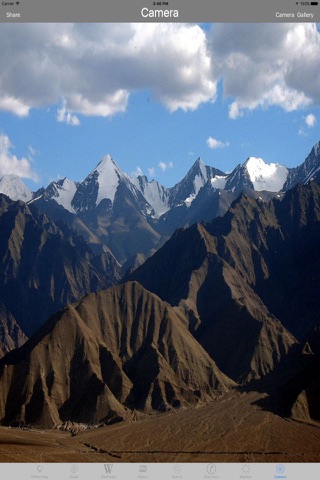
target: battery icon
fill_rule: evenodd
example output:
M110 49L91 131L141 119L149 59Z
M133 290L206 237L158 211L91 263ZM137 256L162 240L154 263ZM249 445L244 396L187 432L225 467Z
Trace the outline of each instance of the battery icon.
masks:
M311 5L318 5L318 2L311 2Z

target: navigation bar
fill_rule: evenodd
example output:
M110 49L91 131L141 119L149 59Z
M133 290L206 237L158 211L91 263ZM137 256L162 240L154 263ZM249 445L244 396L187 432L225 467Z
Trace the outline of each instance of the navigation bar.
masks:
M54 463L35 464L31 463L5 463L1 465L1 473L3 478L15 478L21 480L88 480L129 480L235 480L301 480L305 478L320 478L320 464L286 463L280 464L270 463L163 463L80 463L76 464Z
M119 0L114 1L98 0L56 0L52 1L36 0L12 0L0 2L0 22L7 22L125 22L214 22L242 23L261 22L320 22L320 7L317 1L273 0L224 0L214 2L206 0Z

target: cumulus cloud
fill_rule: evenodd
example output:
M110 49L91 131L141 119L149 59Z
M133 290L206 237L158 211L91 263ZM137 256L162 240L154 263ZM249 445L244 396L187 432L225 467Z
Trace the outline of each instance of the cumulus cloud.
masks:
M116 24L3 24L0 33L0 42L7 47L0 50L0 62L6 67L0 70L0 110L10 111L22 117L27 116L31 108L46 108L51 105L58 105L61 98L66 100L57 113L57 119L71 125L78 124L78 115L109 117L126 110L130 96L134 91L147 90L171 112L181 109L185 111L197 109L200 104L216 100L217 84L221 80L225 97L229 98L229 117L236 120L246 111L273 106L278 106L287 111L293 111L307 106L320 104L320 35L316 25L311 23L251 24L222 24L213 26L208 34L197 25L172 23Z
M159 166L160 169L164 172L169 168L173 168L173 164L171 161L167 163L163 162L159 162L158 166Z
M314 127L316 124L316 118L314 114L308 114L305 119L305 124L310 128Z
M56 119L57 117L58 122L62 122L73 126L79 126L80 122L79 118L75 115L74 115L67 111L66 106L66 102L64 102L62 107L61 108L57 110L57 114Z
M61 24L27 24L21 25L7 24L1 28L0 42L7 47L0 50L1 64L6 66L0 73L0 109L10 111L20 116L26 116L31 108L40 108L57 104L61 98L65 99L64 105L58 110L57 119L71 125L78 124L77 114L107 117L125 111L131 92L149 88L154 98L161 102L172 112L178 109L189 110L195 109L202 103L214 98L216 91L216 82L212 76L210 56L207 49L207 40L204 32L198 25L184 24Z
M212 149L222 148L230 146L228 142L222 142L210 136L207 140L207 146Z
M315 24L286 24L227 24L215 25L212 29L210 40L210 48L212 57L213 73L222 80L224 95L233 99L229 109L229 118L234 119L241 117L245 110L253 110L259 107L266 108L273 105L279 106L286 111L292 111L314 104L320 104L320 82L315 80L320 78L320 35Z
M32 179L34 181L38 181L38 176L32 168L30 161L26 158L23 157L19 160L16 155L12 154L13 146L8 136L4 133L0 133L0 177L6 174L14 174L24 178Z
M298 131L298 134L299 136L308 137L310 132L309 130L312 128L314 128L317 122L317 119L315 115L313 114L308 114L307 116L303 117L303 125L301 125Z
M229 118L232 119L236 119L243 116L243 112L241 111L237 102L233 102L229 107Z

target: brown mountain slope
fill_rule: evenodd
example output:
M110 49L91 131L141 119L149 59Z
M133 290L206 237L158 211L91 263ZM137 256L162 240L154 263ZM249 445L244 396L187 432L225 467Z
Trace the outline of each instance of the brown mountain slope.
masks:
M190 329L216 362L220 369L237 381L245 381L262 376L272 370L280 361L282 356L286 355L295 340L267 309L263 302L239 272L218 253L218 239L214 237L201 225L195 225L186 230L179 231L150 259L131 276L174 306L179 306L190 318Z
M177 315L171 307L136 283L130 282L83 298L80 302L66 307L47 322L42 329L21 348L10 353L0 361L1 420L3 424L22 422L51 426L66 420L81 422L106 422L125 417L127 407L146 411L159 410L208 401L235 384L222 374L209 356L188 331L185 320Z

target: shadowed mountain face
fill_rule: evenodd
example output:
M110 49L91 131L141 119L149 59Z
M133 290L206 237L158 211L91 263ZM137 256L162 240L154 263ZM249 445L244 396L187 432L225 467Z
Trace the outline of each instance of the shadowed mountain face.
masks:
M30 335L54 312L69 302L77 300L86 293L108 287L113 284L119 279L120 268L111 253L105 253L95 256L82 238L78 236L63 223L55 224L45 215L40 213L36 207L19 202L14 202L4 195L0 195L0 261L1 265L0 280L0 300L14 317L25 333Z
M268 204L242 194L224 217L216 219L210 223L194 225L188 229L177 231L167 243L151 258L133 273L130 278L139 281L143 286L174 306L179 306L189 316L190 330L210 354L220 368L232 378L241 381L257 378L273 370L296 341L294 336L303 340L314 326L319 324L318 314L320 307L319 291L320 271L318 248L320 237L320 188L317 183L304 186L299 185L287 193L282 201L274 199Z
M5 307L1 301L0 304L0 358L9 351L19 347L28 340L24 334L13 316Z
M315 327L304 344L296 344L278 366L275 370L271 372L260 380L251 382L239 388L242 392L255 391L266 394L263 398L259 399L256 404L261 408L286 418L291 417L309 423L320 422L319 408L320 396L320 327Z
M130 190L125 182L120 181L111 208L111 202L107 200L102 200L96 208L90 211L80 213L79 216L82 220L96 236L103 245L107 245L117 259L121 264L138 252L147 252L151 249L156 247L161 237L146 220L146 216L141 206L143 204L140 192L135 193Z
M11 352L0 361L0 388L1 394L0 413L3 424L23 422L50 427L66 420L81 422L111 422L124 418L130 409L140 409L148 412L204 402L215 397L235 384L222 373L210 357L189 332L184 318L175 312L173 308L146 290L137 283L128 282L122 285L84 297L80 302L66 307L52 318L21 348Z
M284 413L288 415L288 411L292 416L306 421L313 420L320 421L319 403L320 401L320 327L316 327L310 334L306 343L303 348L300 360L300 367L291 380L284 385L278 392L278 403L282 402L287 409ZM283 397L287 401L283 402Z

